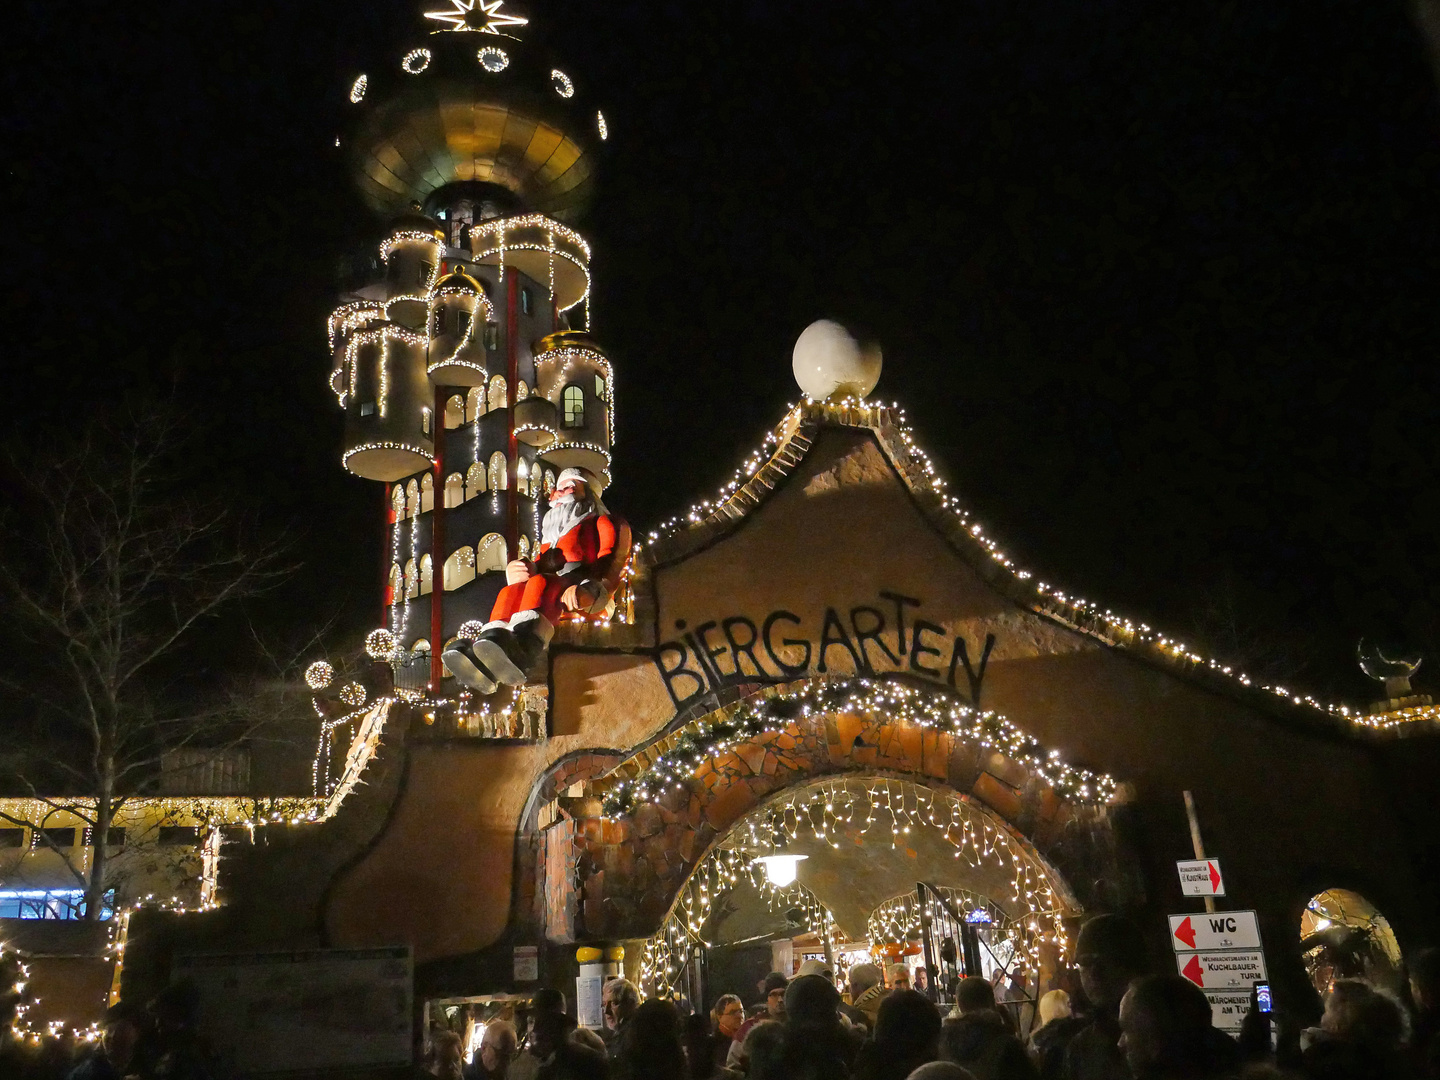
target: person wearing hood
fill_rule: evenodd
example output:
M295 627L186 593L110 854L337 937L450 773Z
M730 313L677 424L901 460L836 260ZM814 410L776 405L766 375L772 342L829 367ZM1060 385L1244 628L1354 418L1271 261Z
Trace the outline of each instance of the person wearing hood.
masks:
M874 1031L880 1005L889 990L884 986L882 972L877 964L857 964L851 968L849 974L852 999L847 1015L853 1022L863 1025L870 1031Z
M1037 1080L1039 1074L1020 1041L1013 1035L998 1009L993 987L983 977L969 977L960 981L957 993L958 1016L947 1020L942 1031L942 1054L946 1059L962 1066L978 1080Z

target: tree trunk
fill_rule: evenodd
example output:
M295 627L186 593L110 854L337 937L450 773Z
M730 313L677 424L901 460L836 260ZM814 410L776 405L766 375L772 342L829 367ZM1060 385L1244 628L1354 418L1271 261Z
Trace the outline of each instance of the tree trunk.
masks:
M97 793L92 841L93 855L85 897L84 917L88 922L101 920L104 900L108 834L113 818L114 772L113 757L103 758Z

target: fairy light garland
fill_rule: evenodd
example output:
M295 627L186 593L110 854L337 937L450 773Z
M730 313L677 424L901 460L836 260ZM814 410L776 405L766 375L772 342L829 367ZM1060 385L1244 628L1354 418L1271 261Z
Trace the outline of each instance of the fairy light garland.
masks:
M1058 750L1048 750L998 713L977 710L934 691L924 691L902 684L868 680L818 680L809 681L796 693L779 695L759 705L747 705L728 718L701 721L686 729L675 746L655 760L640 776L619 782L607 795L603 813L614 815L629 813L635 805L656 799L691 782L698 767L748 740L785 730L795 720L832 713L858 713L944 732L1006 755L1046 781L1057 794L1082 801L1107 801L1118 787L1113 777L1061 763Z
M758 447L713 498L695 503L689 510L666 521L648 534L651 543L663 542L701 524L730 519L725 510L730 500L773 462L805 419L871 428L883 436L886 429L892 430L917 481L991 559L1032 591L1034 608L1081 632L1121 648L1153 647L1170 659L1185 662L1190 668L1232 680L1242 687L1268 693L1284 701L1366 729L1381 730L1420 720L1440 720L1440 705L1373 713L1321 700L1283 686L1261 684L1236 667L1200 653L1176 638L1042 581L1021 567L992 540L959 500L945 492L946 483L917 442L901 408L849 397L837 402L818 402L808 399L791 406L776 429L768 432Z
M368 76L364 74L360 74L353 82L349 94L349 99L351 103L358 104L364 99L368 85Z
M563 346L543 352L532 358L538 374L544 364L561 363L561 369L551 377L552 392L558 397L568 383L577 362L591 364L602 370L606 391L602 399L606 412L606 434L612 449L615 444L614 370L607 357L598 350L581 346ZM557 400L551 400L558 408L561 403Z
M401 67L407 74L416 75L424 72L430 65L432 58L431 50L424 48L411 49L402 59Z

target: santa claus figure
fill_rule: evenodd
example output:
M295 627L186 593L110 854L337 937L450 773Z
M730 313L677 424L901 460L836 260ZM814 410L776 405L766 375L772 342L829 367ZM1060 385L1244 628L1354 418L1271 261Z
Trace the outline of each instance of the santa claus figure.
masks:
M603 613L618 582L629 543L629 528L623 520L610 514L599 498L597 479L584 469L572 468L561 471L542 522L540 545L533 559L516 559L506 564L507 585L501 590L492 609L491 619L473 641L458 640L441 654L444 665L463 685L482 694L494 693L498 685L520 685L547 648L561 615L567 611Z

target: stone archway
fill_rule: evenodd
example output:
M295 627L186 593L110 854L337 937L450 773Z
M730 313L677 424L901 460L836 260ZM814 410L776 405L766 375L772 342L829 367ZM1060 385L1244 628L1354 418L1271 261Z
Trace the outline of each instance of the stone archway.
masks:
M562 821L545 836L547 936L553 941L645 938L658 931L696 867L735 824L786 789L843 774L887 775L954 792L978 805L1064 874L1068 862L1082 866L1087 880L1096 861L1114 860L1114 845L1105 804L1118 787L1111 778L1066 765L1003 718L975 710L934 688L874 680L812 680L767 690L678 729L629 756L605 776L588 784L589 814Z

